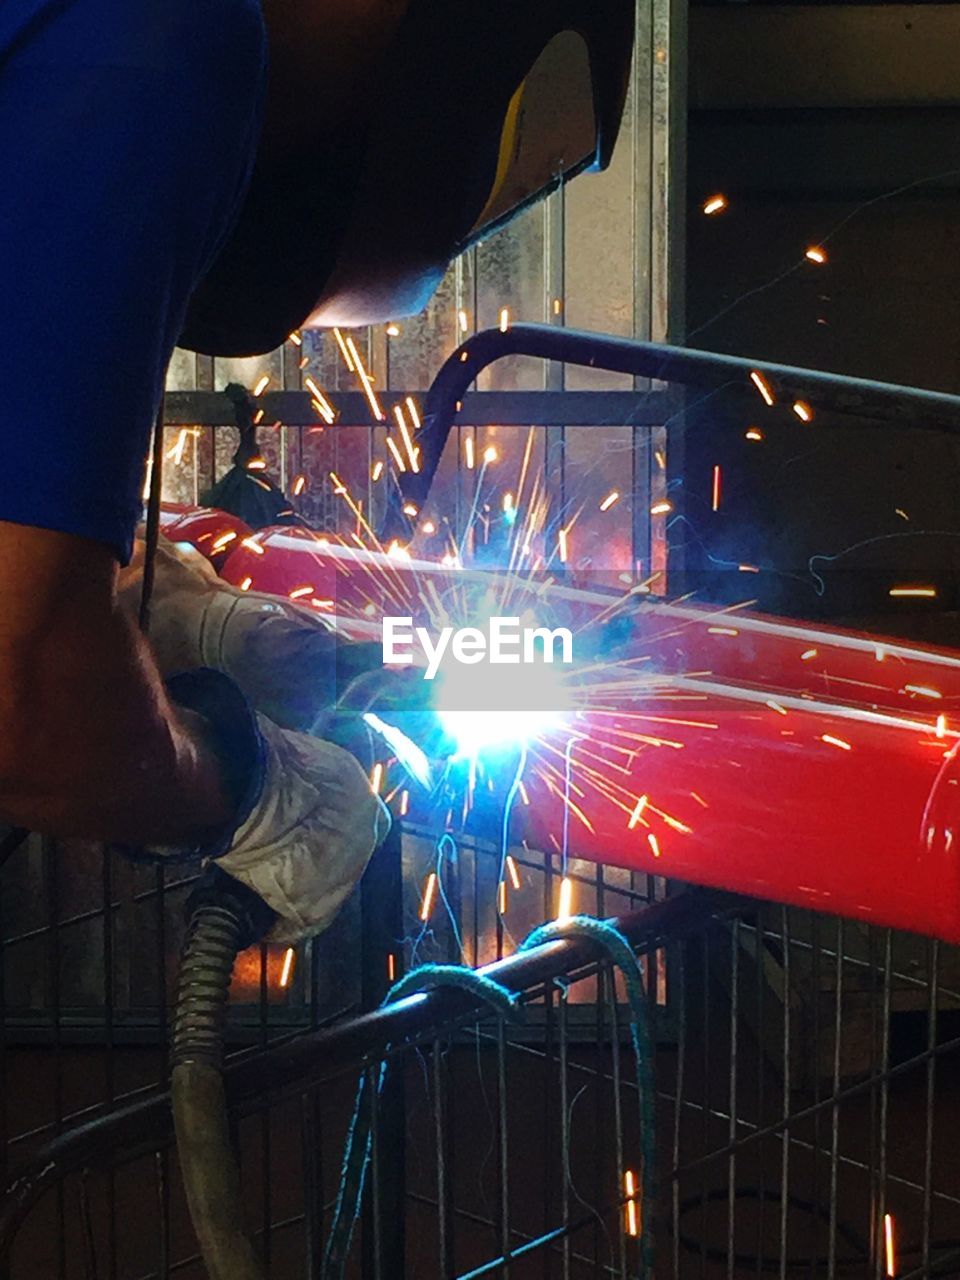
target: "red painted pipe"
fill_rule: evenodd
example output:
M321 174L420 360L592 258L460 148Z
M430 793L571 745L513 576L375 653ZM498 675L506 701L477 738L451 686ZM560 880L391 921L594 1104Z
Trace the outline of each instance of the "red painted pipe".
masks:
M528 836L539 847L558 850L566 824L568 854L960 941L960 767L955 746L960 718L960 654L742 613L646 601L632 611L626 648L640 672L657 673L602 698L606 713L585 709L572 731L557 731L526 773ZM467 575L426 563L414 564L325 543L309 531L263 531L232 552L223 571L227 579L302 599L366 621L417 606L425 574L440 588ZM555 587L549 596L558 616L580 627L610 609L611 596ZM564 752L570 750L574 787L564 824Z

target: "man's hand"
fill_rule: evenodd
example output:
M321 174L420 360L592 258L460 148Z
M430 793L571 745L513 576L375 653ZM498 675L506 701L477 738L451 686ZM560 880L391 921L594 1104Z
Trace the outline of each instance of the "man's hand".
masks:
M231 822L234 805L216 756L206 744L204 723L198 716L175 709L167 697L149 650L115 601L116 561L109 547L84 538L0 521L0 819L49 834L135 842L199 843Z

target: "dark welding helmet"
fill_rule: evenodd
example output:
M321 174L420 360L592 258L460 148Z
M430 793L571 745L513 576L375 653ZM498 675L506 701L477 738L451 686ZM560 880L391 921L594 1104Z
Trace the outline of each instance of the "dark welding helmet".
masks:
M633 45L634 0L401 0L393 5L395 20L374 65L353 89L357 105L348 125L326 136L314 155L283 147L282 134L294 111L311 112L309 76L300 101L294 103L282 63L283 47L272 47L268 110L254 177L238 226L192 300L181 345L211 355L246 355L272 350L300 325L353 326L398 318L423 309L454 256L509 222L517 213L577 173L608 166L622 117Z

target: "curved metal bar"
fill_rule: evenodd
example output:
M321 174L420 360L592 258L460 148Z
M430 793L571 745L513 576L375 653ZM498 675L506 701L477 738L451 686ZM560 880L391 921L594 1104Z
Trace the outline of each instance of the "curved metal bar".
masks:
M802 400L821 410L869 417L886 424L960 433L960 396L733 356L542 325L516 323L505 330L489 329L472 336L447 359L432 384L424 406L423 425L417 437L422 450L420 473L399 476L403 497L421 504L426 497L466 390L483 370L506 356L521 355L709 389L738 385L749 391L751 373L760 373L777 398Z
M311 1088L383 1055L389 1046L401 1046L408 1041L484 1012L481 1001L464 991L446 988L404 999L395 1004L304 1035L276 1047L235 1061L225 1070L228 1104L239 1109L268 1093L271 1098ZM20 1226L42 1195L69 1174L84 1168L109 1167L172 1142L173 1128L170 1093L151 1094L75 1126L42 1146L19 1173L8 1182L0 1206L0 1267L6 1262ZM480 972L517 994L533 992L557 978L569 975L603 960L603 949L588 938L580 937L544 944L485 966ZM648 948L686 934L731 905L725 895L690 889L679 895L612 921L636 948Z

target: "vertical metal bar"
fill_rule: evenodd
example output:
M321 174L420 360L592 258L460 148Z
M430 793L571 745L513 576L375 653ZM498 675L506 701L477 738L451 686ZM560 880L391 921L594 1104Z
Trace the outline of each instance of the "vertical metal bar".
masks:
M363 1276L378 1280L384 1276L383 1265L384 1255L392 1259L390 1280L403 1274L403 1257L384 1253L382 1189L382 1161L384 1146L380 1125L379 1065L375 1064L367 1069L367 1086L370 1098L371 1140L371 1156L369 1186L369 1213L364 1215L363 1250Z
M59 1134L62 1128L63 1114L63 1069L61 1016L59 903L59 862L57 845L53 838L44 836L41 843L44 888L47 924L46 974L48 1007L51 1026L52 1049L54 1062L54 1132ZM57 1235L57 1273L61 1280L66 1277L66 1254L64 1186L62 1181L57 1183L56 1199Z
M598 973L596 979L595 1037L594 1090L594 1176L593 1205L601 1205L609 1201L609 1190L604 1188L603 1182L605 1147L605 1092L600 1085L602 1074L602 1063L601 1056L605 1034L607 969L605 965ZM602 1223L594 1219L592 1232L593 1238L594 1266L599 1268L600 1262ZM603 888L602 867L598 865L595 872L597 907L596 916L603 918Z
M300 1097L301 1125L301 1143L304 1184L305 1259L307 1280L321 1280L323 1264L324 1240L322 1168L322 1134L319 1110L315 1093L311 1092Z
M938 1008L940 943L935 940L928 944L928 975L926 1095L921 1254L921 1262L925 1274L930 1270L934 1124L936 1070L937 1016Z
M557 1158L556 1141L557 1127L554 1116L558 1093L552 1068L556 1051L556 1019L555 1008L556 994L553 985L547 985L544 995L545 1021L544 1039L543 1110L545 1140L544 1145L544 1169L543 1230L549 1230L553 1227L556 1208L556 1198L552 1172L562 1165ZM545 1248L542 1259L542 1280L550 1280L554 1273L551 1250ZM545 877L545 898L549 892L546 887L550 880L549 869ZM546 855L545 864L549 867L550 855Z
M168 1153L166 1149L155 1154L155 1171L157 1198L158 1228L158 1280L168 1280L170 1272L170 1199Z
M619 1024L616 981L614 973L608 972L605 985L610 1007L611 1043L611 1080L613 1104L614 1146L617 1203L621 1200L625 1179L625 1159L623 1135L623 1119ZM627 1280L627 1240L624 1228L624 1215L622 1210L617 1213L616 1226L619 1245L618 1258L620 1280ZM653 1207L643 1205L641 1199L641 1210L649 1213ZM631 1166L636 1166L639 1173L639 1164L631 1160Z
M878 1251L881 1221L878 1215L877 1144L878 1087L876 1072L871 1079L870 1097L868 1174L870 1191L869 1258L872 1264ZM868 941L869 974L871 997L870 1014L871 1032L870 1045L873 1062L882 1036L879 1023L878 1008L878 998L880 987L878 979L879 967L877 956L877 930L870 929Z
M105 1100L109 1105L115 1099L115 1064L114 1019L115 984L114 963L112 854L107 846L101 848L102 868L102 926L104 1017L104 1066ZM116 1186L113 1167L106 1172L108 1226L108 1275L111 1280L116 1280L117 1261Z
M165 1046L167 1038L167 1021L166 986L167 948L165 888L165 870L162 862L157 862L154 875L156 930L157 1008L158 1041ZM158 1270L159 1280L168 1280L170 1265L170 1204L169 1153L166 1148L156 1153L156 1169L158 1200L158 1249L159 1259ZM167 1067L165 1055L161 1055L160 1068L160 1083L165 1082Z
M509 1173L509 1152L507 1070L506 1054L507 1050L506 1027L505 1021L501 1018L497 1025L497 1065L498 1111L497 1139L499 1163L499 1192L498 1217L500 1250L504 1263L500 1273L506 1278L510 1273L511 1241Z
M781 1140L780 1201L780 1245L779 1274L780 1280L786 1280L788 1267L789 1189L790 1150L791 1130L789 1126L791 1085L791 1018L792 996L791 965L791 937L788 908L781 906L781 927L783 951L783 973L784 996L783 1019L783 1086L781 1118L784 1122Z
M701 1153L705 1155L709 1149L710 1143L709 1129L711 1109L711 1063L710 1046L711 1040L710 1007L711 971L710 960L711 940L705 936L703 940L702 959L702 1080ZM707 1246L709 1221L708 1216L709 1197L708 1166L705 1160L701 1170L700 1237L700 1275L706 1276L708 1269Z
M452 1189L452 1171L448 1097L449 1084L447 1067L444 1057L442 1042L438 1039L433 1043L433 1055L435 1148L437 1176L439 1276L443 1280L448 1280L455 1275L455 1237L454 1204Z
M886 1185L888 1169L887 1135L889 1104L889 1080L890 1020L892 993L892 930L886 929L884 933L884 954L881 1061L879 1066L880 1076L880 1102L878 1151L878 1193L877 1232L875 1271L876 1280L882 1280L885 1270L885 1252L879 1234L882 1230L886 1211Z
M269 1278L272 1262L272 1198L270 1110L269 1101L264 1101L259 1112L259 1119L261 1154L260 1174L261 1190L261 1251L264 1273ZM259 1037L261 1050L269 1044L269 970L268 966L269 954L266 944L261 942L260 951L259 1017L260 1024Z
M683 940L677 950L677 963L680 971L674 984L674 991L680 993L677 997L677 1041L676 1092L673 1121L671 1190L672 1194L672 1266L673 1280L680 1280L680 1197L679 1176L683 1106L686 1074L687 1034L687 999L686 962L688 943ZM647 956L647 973L650 973L650 952Z
M405 1096L402 1059L387 1065L381 1082L379 1065L371 1073L371 1087L375 1093L377 1160L371 1171L364 1203L363 1256L365 1276L380 1265L376 1259L389 1259L390 1280L403 1280L405 1252ZM396 821L385 841L375 853L361 881L361 1002L365 1011L379 1006L390 987L389 956L399 954L403 932L402 829Z
M836 923L836 947L834 1045L832 1086L830 1180L827 1268L828 1280L835 1280L837 1265L836 1249L837 1241L837 1216L839 1161L839 1147L841 1055L843 1016L843 952L845 943L843 921L838 919Z
M561 1112L560 1139L563 1180L562 1193L562 1225L564 1232L562 1242L562 1280L571 1280L571 1243L569 1233L571 1218L571 1196L569 1159L570 1149L570 1124L568 1068L568 1007L565 993L561 991L558 1014L559 1036L560 1103Z
M756 981L757 1041L760 1050L757 1055L756 1102L756 1122L759 1128L766 1125L766 1023L765 934L766 908L761 908L757 920L755 977ZM758 1182L758 1201L756 1247L756 1270L758 1278L763 1274L766 1236L766 1203L767 1151L771 1149L767 1140L763 1140L760 1148Z
M731 946L730 959L731 968L730 991L730 1056L728 1092L729 1102L728 1141L730 1145L727 1172L728 1187L727 1240L727 1280L733 1280L735 1268L736 1176L738 1038L739 1026L739 923L736 919L731 922L730 937Z

